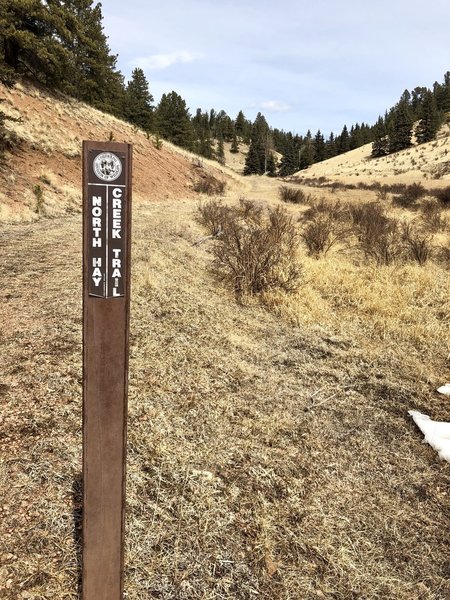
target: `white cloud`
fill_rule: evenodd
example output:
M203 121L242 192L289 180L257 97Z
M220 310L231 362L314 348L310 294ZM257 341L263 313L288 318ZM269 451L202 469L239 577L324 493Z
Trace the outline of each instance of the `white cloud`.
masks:
M291 108L289 105L281 101L275 100L272 100L261 103L261 107L264 109L271 112L286 112L290 110Z
M203 57L200 53L192 53L184 50L180 51L162 54L157 54L146 57L141 57L133 61L133 64L145 70L163 70L177 63L181 63L183 64L190 63Z

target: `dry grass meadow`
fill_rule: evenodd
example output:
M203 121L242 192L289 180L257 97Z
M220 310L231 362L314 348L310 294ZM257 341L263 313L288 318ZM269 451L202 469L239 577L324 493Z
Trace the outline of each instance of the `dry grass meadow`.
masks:
M425 193L410 209L397 205L392 192L287 183L310 196L305 204L293 205L279 200L280 181L255 177L243 178L227 166L219 172L206 162L201 169L227 181L223 205L236 206L243 195L265 211L282 205L300 233L297 260L302 273L295 293L273 289L237 302L232 289L212 272L214 239L194 245L208 233L198 221L198 203L208 201L191 189L200 169L189 156L165 145L160 152L143 136L120 123L116 137L137 143L135 186L129 406L125 588L127 600L256 600L444 600L450 597L450 466L425 444L406 411L420 409L437 419L450 420L449 400L434 390L450 379L449 348L450 293L448 255L450 210L440 207L438 220L426 211L435 200ZM55 165L48 184L38 178L58 157L22 132L22 148L0 175L7 181L19 181L17 165L31 164L18 191L30 190L39 181L52 194L53 214L35 214L23 194L7 198L0 228L1 315L0 540L0 598L7 600L74 600L79 597L81 489L81 221L79 196L69 205ZM386 215L408 223L430 238L431 255L422 266L402 255L389 264L380 264L362 251L354 232L338 240L325 255L309 255L303 239L308 211L323 198L326 206L382 204ZM106 134L112 126L93 110L81 123L75 113L65 144L70 148L78 126L85 136L103 123ZM22 89L11 92L11 103L33 117L39 98ZM77 143L75 156L64 157L70 185L76 191L80 170ZM450 186L448 174L421 181L427 189ZM320 176L343 182L332 164ZM54 100L69 124L62 100Z

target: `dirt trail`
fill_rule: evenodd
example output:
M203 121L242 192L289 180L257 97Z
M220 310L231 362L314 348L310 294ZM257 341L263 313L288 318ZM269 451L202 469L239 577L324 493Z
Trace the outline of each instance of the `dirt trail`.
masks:
M419 406L429 391L401 377L401 366L382 358L370 365L354 343L319 326L309 330L288 326L256 305L242 307L210 276L208 247L191 245L204 234L192 218L196 203L189 200L140 205L134 212L132 330L131 334L126 587L128 599L245 599L332 598L344 600L353 597L430 600L450 596L450 572L448 566L448 465L439 463L430 449L423 446L405 414L413 396ZM62 600L77 598L80 501L81 435L81 335L80 270L81 220L79 215L3 229L0 235L2 299L0 304L2 365L0 388L3 409L0 436L0 598L11 600L36 598Z

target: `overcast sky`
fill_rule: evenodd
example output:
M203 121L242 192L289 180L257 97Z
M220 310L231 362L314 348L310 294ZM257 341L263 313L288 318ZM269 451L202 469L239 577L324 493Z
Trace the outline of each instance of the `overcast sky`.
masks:
M118 66L128 79L134 66L142 67L149 82L150 90L157 103L162 94L175 90L185 99L192 113L198 108L224 110L233 118L241 108L252 121L260 110L272 126L302 134L307 130L339 133L343 125L364 121L372 124L380 113L394 104L405 88L411 89L419 85L431 87L434 81L442 81L444 73L450 69L450 0L231 0L157 0L103 0L104 23L111 50L119 55Z

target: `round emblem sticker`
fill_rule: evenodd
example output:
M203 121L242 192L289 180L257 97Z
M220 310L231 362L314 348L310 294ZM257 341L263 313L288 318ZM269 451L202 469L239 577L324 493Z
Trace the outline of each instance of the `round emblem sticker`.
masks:
M94 160L93 165L93 169L96 176L104 181L108 181L108 182L116 180L122 174L122 164L119 158L115 154L108 152L102 152Z

